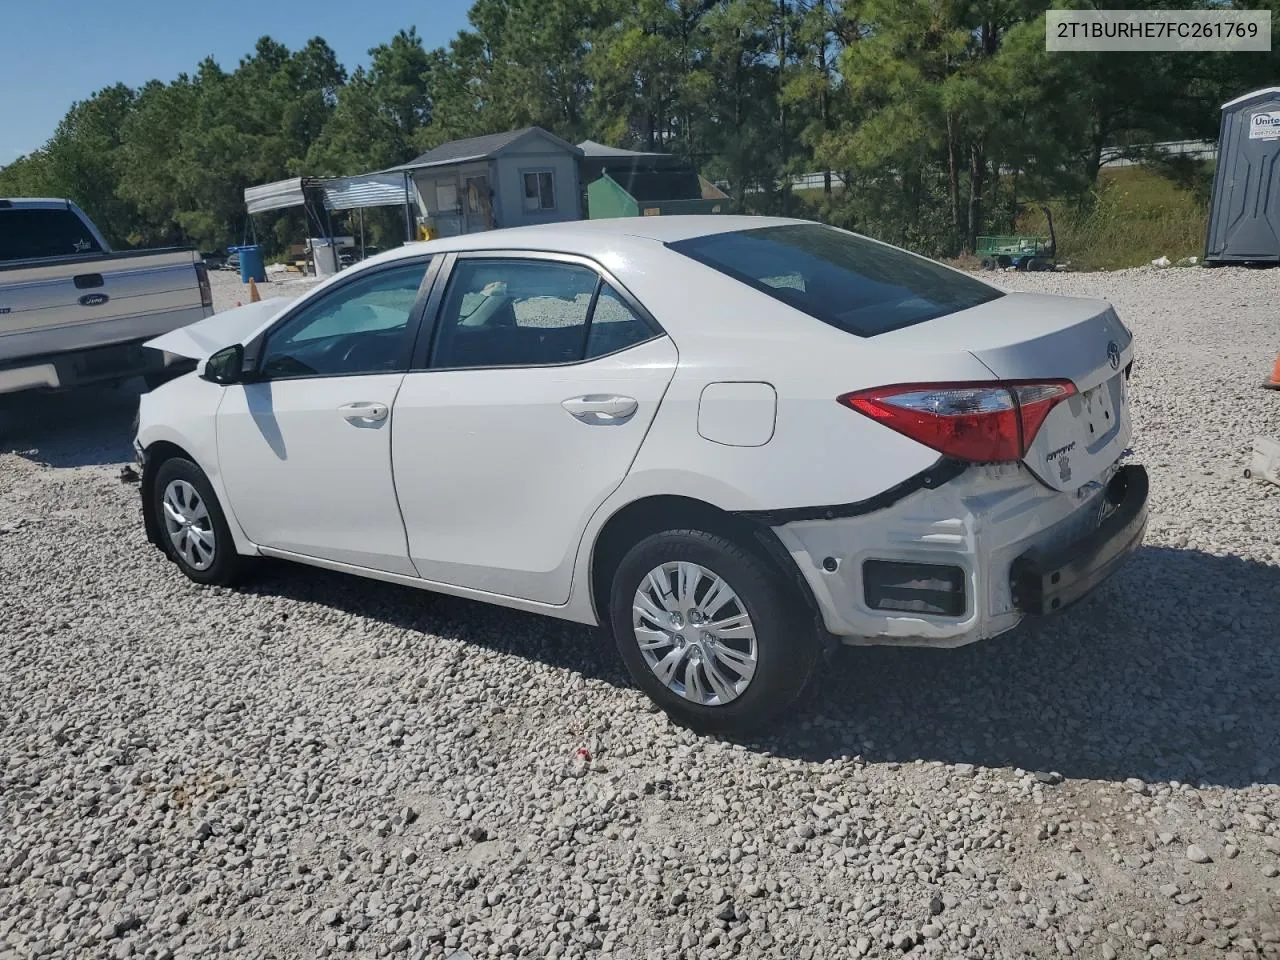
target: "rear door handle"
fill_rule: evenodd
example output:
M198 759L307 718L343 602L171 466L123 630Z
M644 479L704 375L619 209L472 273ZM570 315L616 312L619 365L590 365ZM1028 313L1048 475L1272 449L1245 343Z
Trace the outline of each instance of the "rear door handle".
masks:
M363 401L349 403L339 407L338 412L347 420L356 424L382 421L386 419L389 413L389 407L384 403Z
M584 423L595 425L623 424L634 415L638 408L638 403L634 398L623 396L604 394L591 394L567 399L562 402L562 407L574 417Z

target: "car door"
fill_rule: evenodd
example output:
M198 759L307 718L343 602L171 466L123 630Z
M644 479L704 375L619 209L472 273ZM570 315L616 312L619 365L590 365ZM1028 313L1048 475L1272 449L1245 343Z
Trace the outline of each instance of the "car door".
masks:
M397 398L392 433L395 475L412 561L420 576L432 581L551 604L568 601L576 552L589 517L625 478L676 367L676 346L621 286L586 259L550 254L485 252L452 257L447 279L432 296L432 336L419 352Z
M251 541L266 549L413 576L391 474L392 410L408 364L423 304L429 260L419 257L360 272L287 315L247 351L257 355L250 381L229 386L217 413L217 437L220 468L236 518Z

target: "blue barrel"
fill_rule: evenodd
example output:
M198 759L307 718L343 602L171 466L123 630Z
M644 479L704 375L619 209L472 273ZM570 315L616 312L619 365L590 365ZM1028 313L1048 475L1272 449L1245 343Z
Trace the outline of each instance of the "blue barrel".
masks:
M242 283L248 283L251 278L257 282L266 282L266 276L264 262L260 245L245 245L229 248L239 253L240 272Z

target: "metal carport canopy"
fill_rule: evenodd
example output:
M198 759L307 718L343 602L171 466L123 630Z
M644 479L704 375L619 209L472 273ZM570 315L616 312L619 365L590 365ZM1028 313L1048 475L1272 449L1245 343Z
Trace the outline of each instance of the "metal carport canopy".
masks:
M308 181L303 178L292 178L246 188L244 194L247 209L250 214L305 205L305 188L314 185L315 181Z
M324 206L331 211L382 206L398 206L406 203L407 193L404 174L398 173L371 173L357 176L325 179L296 177L246 188L244 194L247 211L251 214L306 205L307 191L318 189L322 192Z
M407 201L406 179L402 173L371 173L357 176L330 179L321 181L326 207L335 210L382 206L399 206Z

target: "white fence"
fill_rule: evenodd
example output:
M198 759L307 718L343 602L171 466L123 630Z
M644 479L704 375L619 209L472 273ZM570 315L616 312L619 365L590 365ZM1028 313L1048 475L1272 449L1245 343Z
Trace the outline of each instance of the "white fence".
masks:
M1105 166L1119 167L1137 165L1140 161L1133 158L1132 153L1158 151L1168 156L1183 155L1198 160L1211 160L1217 157L1217 142L1213 140L1180 140L1134 146L1129 148L1119 147L1107 147L1103 149L1101 162Z

